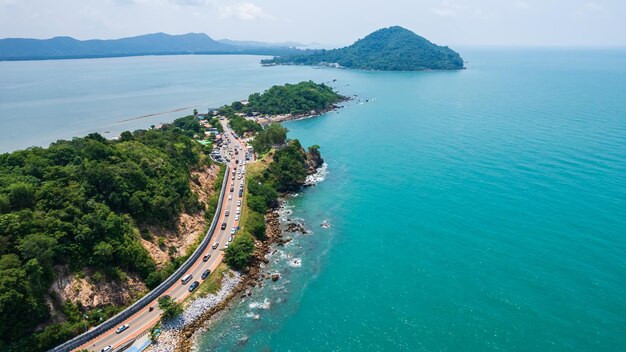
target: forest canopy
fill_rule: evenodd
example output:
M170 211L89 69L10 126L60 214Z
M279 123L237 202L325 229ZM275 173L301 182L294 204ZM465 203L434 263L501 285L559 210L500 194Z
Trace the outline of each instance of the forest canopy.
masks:
M65 314L68 319L63 323L49 324L42 332L32 334L35 327L48 321L50 312L46 300L49 288L55 276L55 266L65 266L75 273L88 267L113 280L123 277L125 272L137 273L152 288L165 276L157 271L155 263L141 244L137 225L152 224L170 227L181 212L194 213L205 209L190 188L191 171L207 165L210 160L203 154L203 147L189 136L199 132L197 122L185 117L157 130L142 130L122 133L118 140L108 140L96 133L80 138L56 141L47 148L34 147L0 155L0 323L0 350L30 351L45 350L86 329L89 323L83 320L83 314ZM71 312L79 309L68 302L58 302Z

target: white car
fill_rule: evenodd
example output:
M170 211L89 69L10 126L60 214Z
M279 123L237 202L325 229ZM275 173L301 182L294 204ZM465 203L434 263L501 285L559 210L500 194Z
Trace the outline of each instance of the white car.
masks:
M230 234L233 235L235 233L236 229L233 227L232 226Z
M229 194L228 196L228 200L232 200L232 194Z
M101 352L107 352L112 350L112 346L110 345L108 346L104 347L106 348L101 349Z
M239 219L239 215L235 215L235 221L238 221Z
M125 324L121 326L116 329L116 333L119 334L129 328L129 325L127 324Z
M237 206L241 206L241 200L238 200L237 202Z

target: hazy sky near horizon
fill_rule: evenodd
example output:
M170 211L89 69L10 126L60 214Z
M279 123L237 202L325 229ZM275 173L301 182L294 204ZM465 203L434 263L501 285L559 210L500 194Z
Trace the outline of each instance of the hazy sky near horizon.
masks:
M0 0L0 37L50 38L56 36L70 36L80 39L124 37L157 32L180 34L191 32L203 32L215 39L225 38L242 40L314 42L333 45L348 44L379 28L398 24L443 45L567 46L626 46L626 0L396 0L378 1L356 0L125 0Z

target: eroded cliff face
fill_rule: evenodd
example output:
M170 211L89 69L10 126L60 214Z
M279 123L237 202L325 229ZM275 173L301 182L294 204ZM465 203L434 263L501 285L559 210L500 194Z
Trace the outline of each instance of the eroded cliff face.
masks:
M70 273L67 267L57 267L57 277L53 283L51 289L54 293L61 303L68 301L84 307L88 310L105 306L125 306L149 291L146 286L137 275L132 273L126 274L126 277L118 281L108 280L95 272L88 269L83 270L83 275L78 276L74 273Z
M305 153L306 160L307 172L309 175L315 173L317 169L323 165L324 161L319 151L319 146L313 146L308 148L308 152Z

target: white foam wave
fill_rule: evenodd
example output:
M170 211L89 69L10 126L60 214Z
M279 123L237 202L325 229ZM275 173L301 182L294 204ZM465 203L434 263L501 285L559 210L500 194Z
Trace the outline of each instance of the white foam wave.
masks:
M249 308L252 309L261 309L266 310L270 309L271 305L270 299L266 298L262 301L264 302L253 302L249 304Z
M315 185L320 182L324 181L328 174L327 164L323 163L321 167L317 169L317 170L314 174L310 175L308 175L305 181L305 185L309 185L310 186Z

